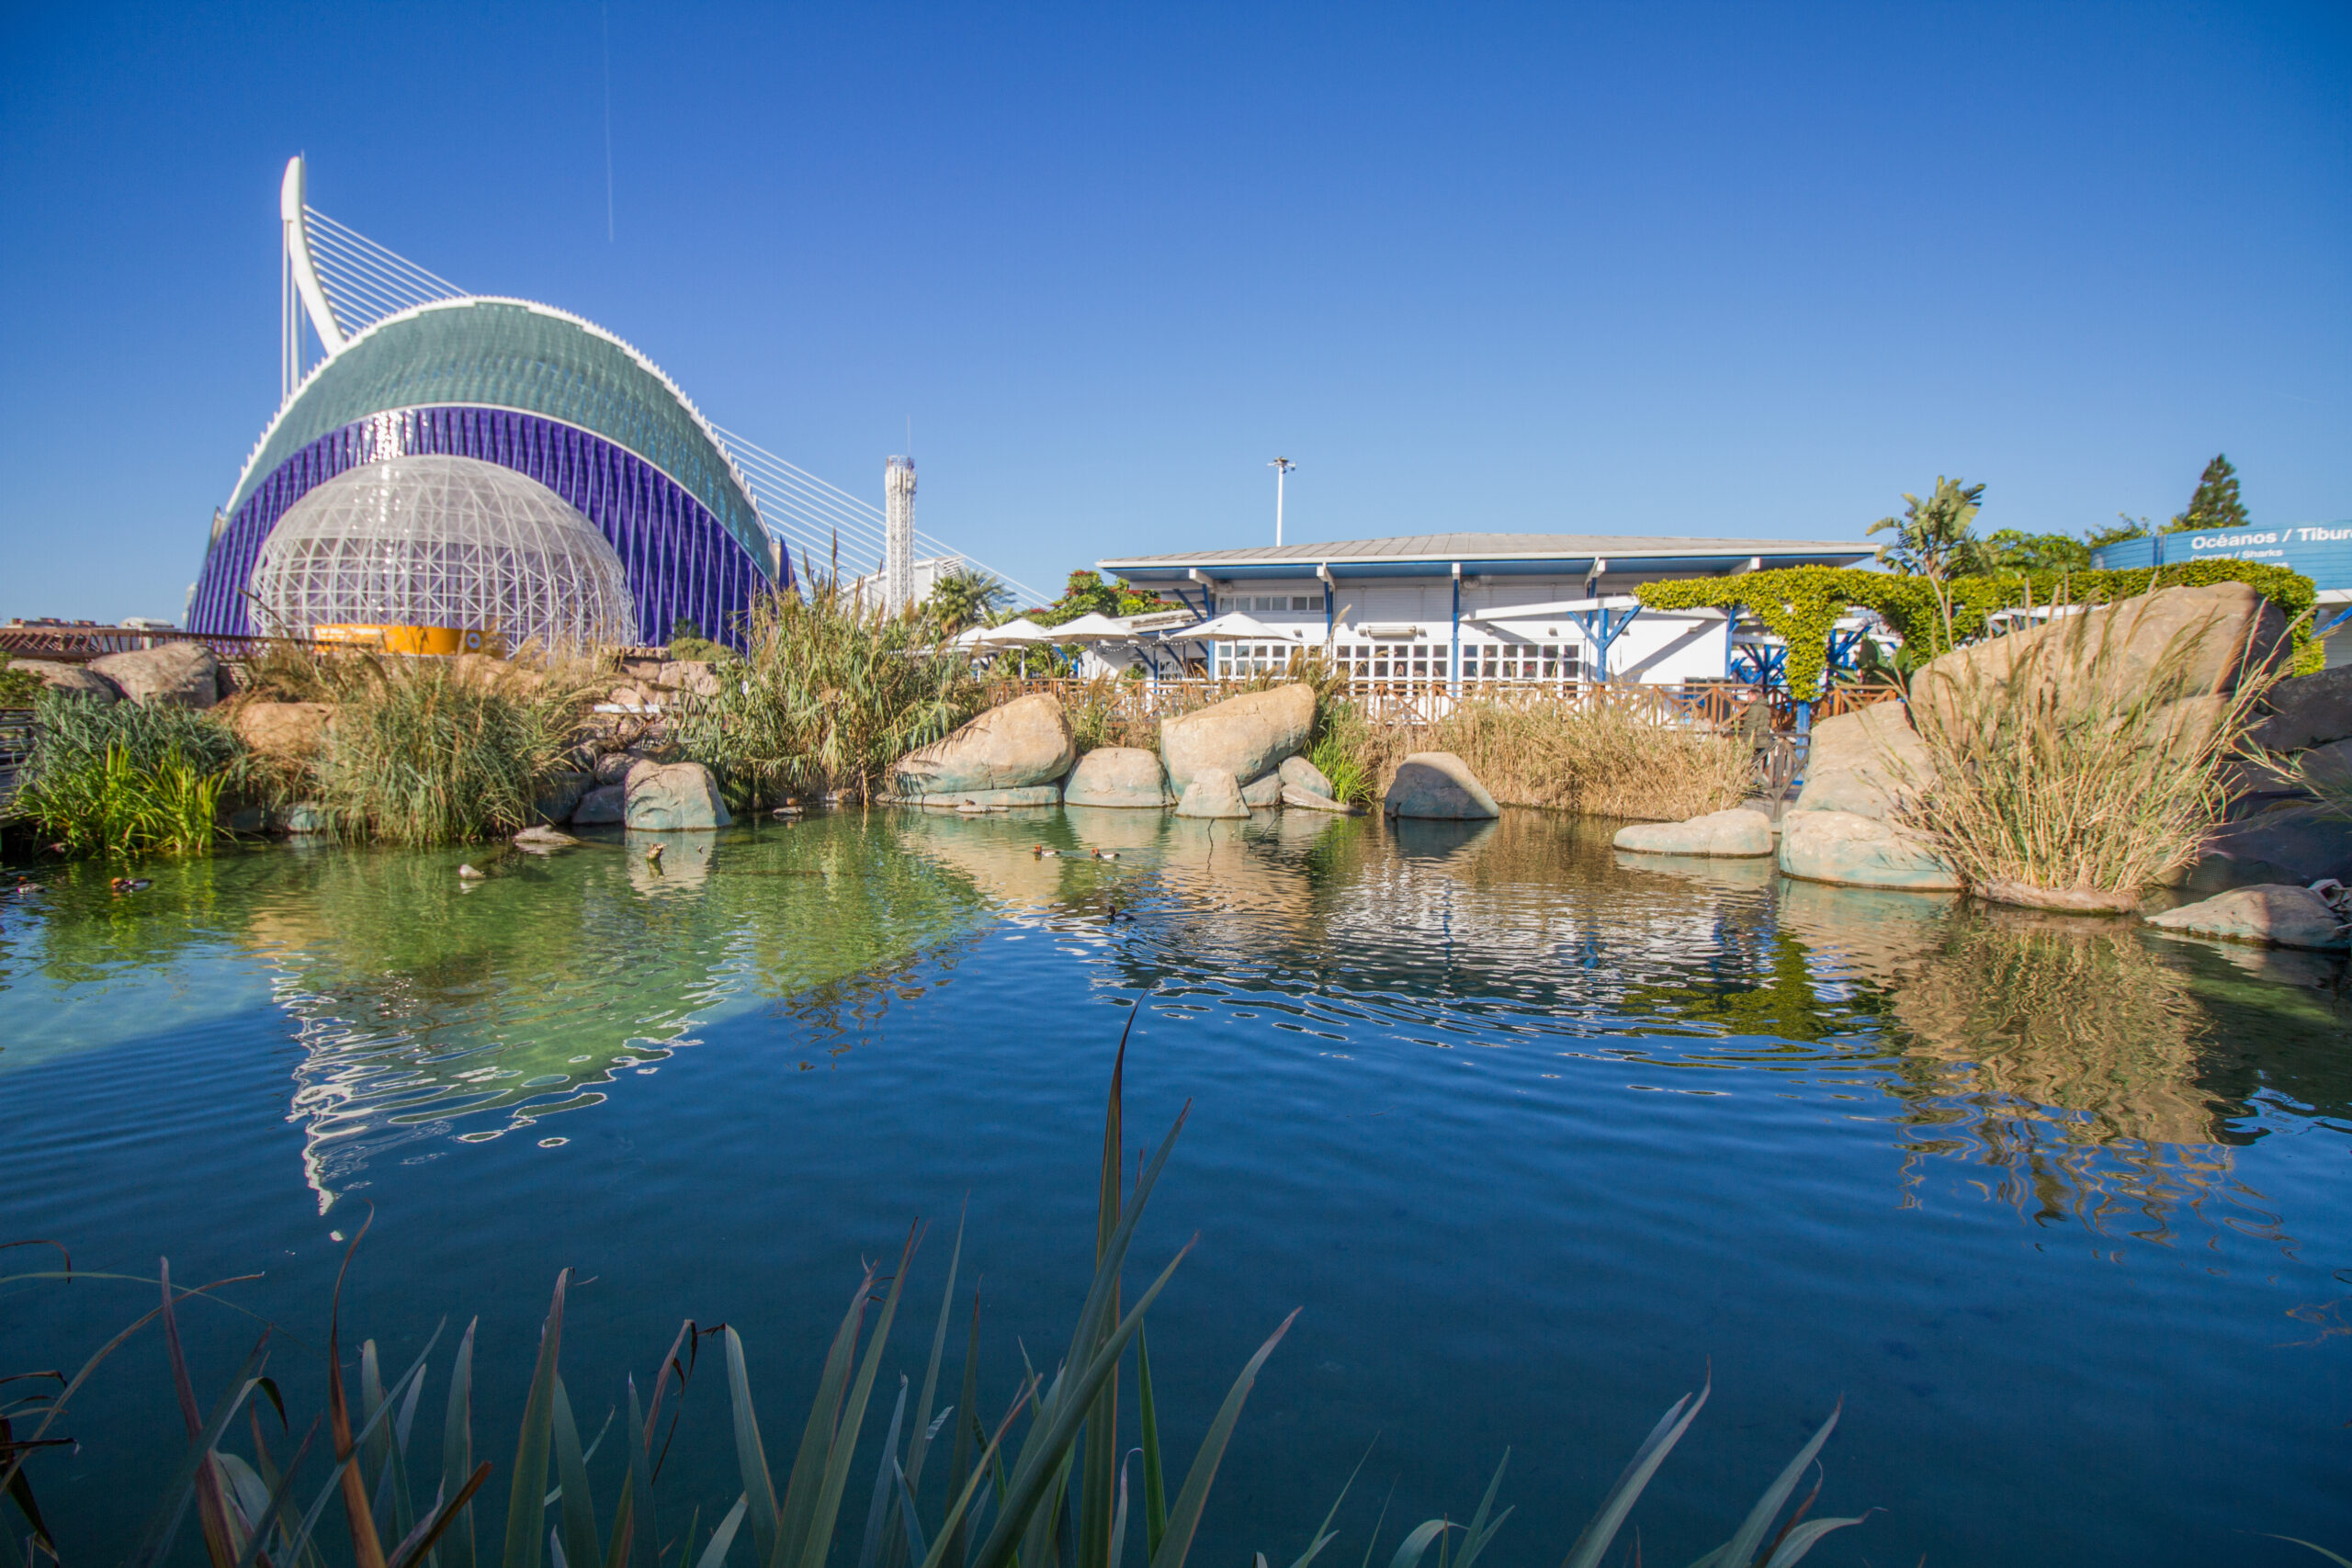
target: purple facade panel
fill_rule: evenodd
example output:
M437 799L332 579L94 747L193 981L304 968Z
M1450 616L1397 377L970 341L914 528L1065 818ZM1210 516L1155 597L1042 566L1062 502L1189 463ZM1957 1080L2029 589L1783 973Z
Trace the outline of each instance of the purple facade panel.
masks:
M424 454L471 457L521 472L562 497L599 528L623 561L635 600L640 637L666 642L674 621L690 618L709 637L740 646L741 627L756 596L770 586L765 570L698 500L637 455L599 436L534 415L504 410L443 406L380 413L332 433L299 451L263 480L228 519L208 555L191 609L189 629L216 636L253 633L249 585L264 542L285 513L310 490L356 467L390 457ZM790 586L793 574L786 556L783 586Z

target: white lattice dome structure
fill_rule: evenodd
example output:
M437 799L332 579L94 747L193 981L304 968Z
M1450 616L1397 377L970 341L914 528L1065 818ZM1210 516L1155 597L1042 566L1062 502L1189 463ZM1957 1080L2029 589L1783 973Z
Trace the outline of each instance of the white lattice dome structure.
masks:
M555 492L514 469L464 457L418 455L364 464L309 491L281 517L263 546L251 582L262 622L279 635L311 636L322 627L391 626L450 628L496 638L511 650L533 640L545 648L635 644L639 630L624 563L594 524Z

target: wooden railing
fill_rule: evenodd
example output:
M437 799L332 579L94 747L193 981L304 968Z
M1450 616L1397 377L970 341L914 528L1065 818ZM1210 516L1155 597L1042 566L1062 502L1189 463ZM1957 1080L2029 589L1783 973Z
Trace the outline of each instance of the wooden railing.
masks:
M273 644L295 640L249 636L217 636L169 630L141 630L112 626L78 626L67 625L38 625L18 626L0 626L0 651L17 658L81 664L112 653L139 650L180 642L199 642L209 649L223 660L245 658Z

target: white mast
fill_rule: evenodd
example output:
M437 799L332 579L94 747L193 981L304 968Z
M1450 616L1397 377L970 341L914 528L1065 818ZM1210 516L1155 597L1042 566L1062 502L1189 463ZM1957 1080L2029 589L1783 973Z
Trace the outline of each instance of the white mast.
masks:
M1275 542L1278 547L1283 545L1283 484L1287 472L1298 466L1284 457L1279 457L1267 464L1277 470L1277 500Z

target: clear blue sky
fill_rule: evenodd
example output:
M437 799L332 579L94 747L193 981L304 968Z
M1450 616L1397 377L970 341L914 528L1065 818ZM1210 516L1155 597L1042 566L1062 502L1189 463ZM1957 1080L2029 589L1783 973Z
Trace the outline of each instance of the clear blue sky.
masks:
M309 153L313 205L474 290L541 299L597 320L646 350L712 417L876 500L882 458L913 434L925 528L1040 588L1102 555L1270 538L1272 456L1291 456L1294 540L1480 528L1850 538L1942 471L1989 483L1984 526L2074 530L2182 508L2206 458L2228 451L2257 524L2352 515L2352 6L2283 5L695 7L612 0L614 241L606 241L603 15L597 6L7 6L0 29L0 615L179 615L210 518L276 401L277 178L290 152Z

